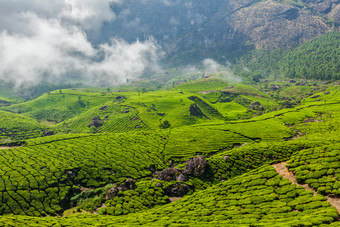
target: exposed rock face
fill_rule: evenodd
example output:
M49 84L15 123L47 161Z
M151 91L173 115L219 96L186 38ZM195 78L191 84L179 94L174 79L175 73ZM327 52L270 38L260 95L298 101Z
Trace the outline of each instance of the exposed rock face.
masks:
M260 102L255 102L251 104L251 108L258 111L263 111L264 109Z
M189 180L188 176L182 173L176 177L176 181L183 181L184 182Z
M123 183L118 187L119 191L123 191L135 189L135 183L134 179L130 178L129 178L127 179L126 179L124 183Z
M217 13L211 16L209 20L203 25L197 28L192 32L174 41L174 45L170 47L176 57L176 52L184 51L191 52L190 48L199 46L217 54L221 50L230 50L243 47L245 43L252 44L258 49L273 49L289 47L294 47L308 40L331 31L331 25L327 24L321 17L307 9L307 5L303 7L285 2L281 2L269 0L265 1L255 0L232 0L217 3L219 9ZM333 8L328 17L337 18L339 14L338 6L333 2Z
M281 86L272 84L270 87L271 90L275 91L280 89L280 87Z
M331 30L331 25L324 22L323 16L340 22L340 11L339 0L304 0L300 1L266 0L230 0L226 1L216 0L205 0L191 1L181 0L171 1L155 0L141 1L125 0L117 10L117 19L106 25L109 36L115 35L129 41L138 39L142 40L146 37L153 36L167 52L171 62L179 63L183 58L183 53L193 56L201 53L205 58L215 56L223 50L234 50L243 47L246 42L258 48L281 48L294 46ZM130 13L126 15L118 15L126 11L121 9L127 9Z
M116 99L116 101L121 101L126 98L123 96L117 96Z
M136 188L134 179L130 178L128 178L120 185L119 186L115 185L113 187L109 189L105 197L106 201L107 200L111 199L118 195L118 192L121 191L123 192L128 190L132 190Z
M161 172L156 172L155 175L158 175L158 179L165 181L169 181L176 180L177 176L181 175L180 174L180 170L175 168L168 168L166 169Z
M329 26L319 17L313 16L307 11L291 5L282 4L271 1L264 1L240 10L231 16L231 22L230 23L233 28L250 38L251 42L254 43L257 48L266 48L273 49L291 46L295 46L318 35L323 34L330 30Z
M328 15L329 18L332 19L338 23L340 23L340 5L338 5L334 6L334 7ZM339 4L339 0L338 3L336 4Z
M101 120L99 116L95 116L92 120L90 124L89 123L89 127L95 126L97 128L101 127L103 125L103 121Z
M106 193L105 199L108 200L114 198L116 195L117 197L117 195L119 191L117 186L116 185L114 186L108 190L107 195Z
M53 131L45 130L44 129L43 137L50 136L54 135L54 132Z
M340 1L338 0L301 0L306 4L307 4L310 9L315 13L319 15L324 15L328 17L329 19L333 19L335 21L339 23L340 21L340 4L339 6Z
M170 196L171 197L182 197L187 194L190 190L190 187L188 185L180 183L177 183L170 186L164 190L166 195Z
M106 109L108 106L106 104L105 106L101 106L100 109L101 110L106 111Z
M196 177L198 177L204 175L208 166L208 164L206 160L203 156L199 155L199 156L189 160L185 167L183 171L183 174L188 175L192 175Z
M229 156L224 156L223 158L226 162L231 158Z

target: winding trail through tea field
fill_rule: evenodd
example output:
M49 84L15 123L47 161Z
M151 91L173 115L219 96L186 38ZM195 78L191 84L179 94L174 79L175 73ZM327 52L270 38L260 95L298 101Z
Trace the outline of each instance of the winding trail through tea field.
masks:
M287 163L285 162L281 162L283 163L274 164L273 166L278 173L283 177L289 180L293 183L297 185L297 186L301 186L305 188L306 190L313 191L315 196L317 193L317 192L307 184L301 184L297 183L295 176L292 172L290 172L288 168L286 166ZM326 197L328 202L338 210L338 211L340 215L340 198L333 197L329 196L324 196Z

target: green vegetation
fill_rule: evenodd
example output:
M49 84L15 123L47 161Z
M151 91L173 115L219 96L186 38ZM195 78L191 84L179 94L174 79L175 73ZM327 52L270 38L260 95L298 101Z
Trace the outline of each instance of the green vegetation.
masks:
M83 111L106 102L113 100L113 96L109 94L91 93L87 93L81 92L74 90L56 90L40 97L22 104L18 104L7 107L6 110L16 113L20 113L33 118L39 121L45 120L46 121L60 122L75 116Z
M340 64L338 58L340 54L340 32L333 31L303 44L295 49L283 50L274 50L273 52L263 51L256 51L244 58L239 62L236 71L241 72L246 67L253 71L251 77L259 73L263 77L270 75L278 76L279 75L290 78L299 78L323 80L336 80L340 79L340 71L339 73Z
M340 194L340 153L339 146L340 148L340 143L336 143L328 146L314 148L296 153L288 163L287 167L295 173L297 182L301 184L307 183L308 184L319 193L323 195L334 195L339 198Z
M12 113L4 111L0 111L0 143L21 140L38 137L42 136L45 129L48 127L39 123L33 119L28 117Z
M109 90L94 89L86 92L78 90L57 90L31 101L2 107L0 129L5 128L1 138L5 147L17 143L24 147L0 150L0 218L0 223L10 226L33 225L43 226L64 225L69 226L120 225L168 226L175 225L209 225L218 226L239 225L308 226L337 223L339 216L335 208L328 203L325 196L339 197L339 156L340 104L339 87L336 83L324 84L320 82L298 80L306 84L297 86L289 80L264 82L253 86L237 84L230 85L214 76L177 85L168 90L151 91L113 92ZM281 177L270 164L287 161L287 167L295 174L298 183L307 183L319 193L315 195ZM185 173L187 166L199 154L205 158L207 165L203 174L197 175ZM160 178L165 170L174 171L174 178ZM177 194L185 197L173 203ZM49 130L55 134L43 137ZM200 165L193 168L201 169Z
M0 191L3 197L0 210L4 214L23 214L37 216L47 214L56 214L60 212L71 195L78 189L73 187L99 187L112 182L119 182L128 177L139 178L147 176L151 174L149 169L152 165L159 169L166 167L158 150L163 146L162 136L150 133L128 135L120 134L89 136L81 136L77 138L66 138L63 136L58 140L58 136L49 137L50 142L40 140L34 145L29 145L22 148L5 150L1 150L0 162L2 167L1 171L1 186ZM33 140L28 144L34 144Z
M326 198L320 195L316 196L301 187L297 187L287 180L278 175L274 168L269 166L265 166L248 173L194 194L174 203L132 215L116 217L111 217L87 215L69 217L60 219L52 218L45 218L41 219L33 218L26 218L22 216L4 216L0 218L1 222L9 223L13 222L18 226L26 224L35 223L46 226L51 226L56 224L76 226L77 225L88 226L96 224L115 225L143 225L147 226L186 225L226 225L230 224L235 225L249 225L256 223L257 225L294 226L304 226L325 224L333 222L338 216L336 209L332 207L326 202ZM119 212L120 206L113 211Z

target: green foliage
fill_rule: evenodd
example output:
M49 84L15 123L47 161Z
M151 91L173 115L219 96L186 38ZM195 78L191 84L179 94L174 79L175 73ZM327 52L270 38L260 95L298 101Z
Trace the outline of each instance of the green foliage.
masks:
M271 74L279 74L291 78L300 78L324 80L336 80L340 79L340 64L338 58L340 54L340 32L336 31L333 31L303 44L295 49L283 50L276 50L272 52L262 51L256 51L246 58L240 61L237 67L239 71L242 71L245 66L251 69L255 72L259 72L264 75Z
M17 114L4 111L0 111L0 142L7 142L27 139L32 138L39 137L43 135L43 131L48 128L48 127L39 123L33 119L28 117Z
M224 225L243 225L247 226L252 225L298 226L328 224L332 222L338 217L338 213L336 209L326 202L323 196L314 197L312 193L307 193L304 188L295 186L278 175L272 166L265 166L250 172L184 198L180 201L158 207L145 211L125 216L112 217L104 216L84 215L65 218L29 218L21 216L4 216L0 217L1 223L9 223L14 222L19 226L24 224L37 223L40 225L53 225L57 224L74 226L95 225L129 225L158 226L175 225ZM117 199L114 207L105 208L102 212L112 215L118 215L124 213L124 210L129 208L128 204L123 201L117 202L122 198L126 199L132 192L126 191L125 195ZM279 182L274 185L271 182Z
M179 85L174 88L174 90L180 91L195 92L204 91L215 90L219 90L224 88L229 85L229 83L225 81L213 77L209 77L209 78L202 79L200 80L196 80Z
M26 102L22 104L18 104L7 107L5 109L15 113L22 113L25 115L40 121L44 120L47 121L60 122L73 117L80 113L88 108L89 104L91 108L107 102L115 98L111 95L107 94L103 96L99 93L86 93L74 90L62 90L62 92L58 91L50 92L50 95L46 94L36 99Z
M323 195L339 196L339 155L340 106L339 87L333 84L314 89L307 85L295 91L292 86L284 86L288 81L281 83L282 88L274 92L259 87L253 88L248 85L238 85L226 88L214 83L200 84L190 92L164 91L136 93L88 93L71 90L56 91L41 99L55 100L59 112L65 111L58 101L62 96L74 99L81 114L70 114L67 120L49 128L59 132L83 132L78 134L72 133L26 140L25 146L15 149L2 149L0 157L0 214L15 214L16 216L0 216L0 223L11 226L45 226L142 225L147 226L192 225L239 225L308 226L337 223L338 213L326 200ZM154 171L163 170L169 166L183 168L187 160L202 153L209 165L202 177L189 176L189 181L179 183L188 185L191 191L181 200L171 203L165 195L166 187L177 182L162 182L151 178ZM287 96L297 100L304 98L299 106L268 113L241 121L240 117L250 117L257 112L248 108L249 102L258 101L266 108L280 105L269 95ZM298 182L306 183L318 191L317 196L281 177L269 164L288 160L288 166L296 175ZM20 114L3 112L9 116L4 124L15 125L16 120L21 128L28 127L24 134L29 138L31 128L46 129L35 121ZM136 180L136 189L118 192L116 197L106 198L107 192L114 184L118 185L131 176ZM37 216L58 215L72 206L75 214L84 213L80 216L58 218L54 217L36 218L21 215ZM205 117L192 116L189 109L193 105L198 106ZM93 118L98 116L104 123L99 127L88 127ZM25 114L38 113L39 109L25 112L34 103L28 102L21 106ZM170 121L172 126L166 130L159 130L159 123ZM43 110L53 104L39 100ZM202 89L214 87L212 92L196 93ZM91 215L93 211L101 215Z
M2 214L9 213L35 215L37 211L40 215L49 214L55 214L61 211L72 193L73 186L80 186L88 188L94 188L102 186L112 182L118 182L125 178L130 177L139 178L151 175L150 166L154 165L157 169L161 169L165 167L159 152L160 147L162 147L164 142L161 136L153 133L133 134L115 134L92 136L84 136L80 135L76 138L61 136L58 141L58 136L54 136L45 140L40 138L35 142L30 140L29 144L38 144L16 149L2 150L2 154L0 157L0 164L2 167L0 171L1 178L0 191L6 199L2 202L0 210ZM21 191L32 194L26 198L18 194ZM31 210L31 206L24 205L28 203L34 205L35 209Z
M163 129L170 128L171 126L171 125L168 120L166 120L162 122L160 122L162 123L158 126Z
M162 187L155 186L161 181L141 181L136 184L136 189L130 190L125 191L112 199L106 201L105 203L108 208L114 208L114 211L112 211L111 215L119 215L138 212L144 210L151 208L157 205L163 205L169 202L168 196L164 195L164 191L163 191Z
M304 141L291 141L289 142L274 142L266 143L264 142L256 144L251 144L238 148L228 151L220 152L219 154L215 155L208 159L209 164L214 172L214 177L217 179L229 179L256 168L264 164L268 163L277 162L280 160L286 160L291 157L291 155L300 150L305 149L312 147L320 146L320 142Z
M325 195L334 195L338 197L340 196L340 153L339 146L340 148L340 143L336 143L331 145L320 147L310 149L301 151L294 155L290 160L287 165L288 168L295 173L297 182L302 184L307 183L319 193Z

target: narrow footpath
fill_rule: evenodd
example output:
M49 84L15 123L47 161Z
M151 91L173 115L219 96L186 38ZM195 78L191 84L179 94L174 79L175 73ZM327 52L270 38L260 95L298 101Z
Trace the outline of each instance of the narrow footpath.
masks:
M0 150L10 149L19 148L23 146L9 147L4 147L6 146L2 147L0 145Z
M289 180L293 183L297 185L297 186L301 186L305 188L306 190L313 191L315 196L317 193L317 192L307 184L301 184L297 183L295 176L292 172L290 172L288 168L286 166L287 163L285 162L281 162L283 163L274 164L273 166L278 173L283 177ZM340 198L328 196L324 196L326 197L328 202L338 210L338 211L340 215Z

